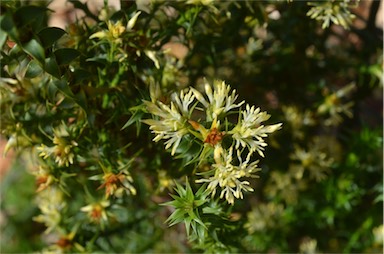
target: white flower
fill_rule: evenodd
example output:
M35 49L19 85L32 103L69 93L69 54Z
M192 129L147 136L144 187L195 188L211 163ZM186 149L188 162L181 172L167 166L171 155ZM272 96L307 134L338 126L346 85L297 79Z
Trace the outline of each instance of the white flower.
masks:
M175 102L183 116L186 117L190 117L191 111L189 108L191 104L195 99L195 97L192 90L189 90L189 92L185 94L184 95L184 91L181 91L179 95L177 93L173 93L172 96L173 101L175 101Z
M216 163L212 165L212 170L202 174L214 174L207 179L200 179L196 182L208 182L209 184L207 190L214 196L218 187L222 189L220 194L220 198L226 197L225 198L229 204L234 204L234 198L243 198L243 191L248 191L250 192L254 190L249 186L249 182L241 180L241 178L246 177L258 177L253 173L260 171L257 165L259 161L255 161L249 164L251 153L249 153L245 161L242 161L241 152L237 149L237 157L239 161L239 166L233 165L233 160L232 156L233 152L233 146L228 151L224 149L219 145L215 149L215 161Z
M191 88L196 98L206 109L207 121L212 121L218 117L219 115L227 112L242 105L245 102L243 101L238 104L234 103L239 95L236 94L236 90L233 90L231 94L229 94L231 89L229 85L226 85L224 81L214 81L213 88L213 92L211 87L207 82L205 85L205 92L208 98L208 102L200 92L193 88Z
M147 107L147 109L150 113L159 117L159 120L155 120L151 119L143 120L143 122L149 125L152 132L157 135L153 140L157 142L162 139L168 139L165 143L165 149L172 147L171 155L174 155L184 135L186 135L189 131L187 126L186 128L186 123L192 111L189 107L194 100L194 96L191 90L186 95L182 90L179 94L174 93L172 96L172 100L170 106L166 105L159 101L155 103L147 101L144 102Z
M271 117L265 112L260 112L260 108L250 107L247 103L246 110L241 112L240 118L238 124L227 134L232 134L232 138L236 141L235 146L236 150L240 147L247 147L251 153L257 151L260 156L264 157L263 151L265 146L267 145L263 138L267 137L269 133L275 132L277 130L281 128L281 123L277 124L264 126L261 123L269 119Z

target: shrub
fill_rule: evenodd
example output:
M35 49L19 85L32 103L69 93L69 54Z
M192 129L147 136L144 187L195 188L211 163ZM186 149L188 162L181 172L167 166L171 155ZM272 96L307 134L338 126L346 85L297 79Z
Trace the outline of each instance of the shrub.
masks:
M7 175L2 184L2 247L5 252L43 251L48 252L209 252L376 252L382 248L383 227L382 216L382 96L382 32L374 24L378 3L372 2L368 21L358 15L359 1L290 2L272 1L122 1L120 10L111 9L107 0L95 15L85 3L70 0L73 7L85 13L85 17L74 19L65 30L47 25L51 12L45 2L9 1L1 3L0 37L1 55L1 134L7 138L5 153L11 149L17 150L15 166ZM366 26L357 29L356 18Z

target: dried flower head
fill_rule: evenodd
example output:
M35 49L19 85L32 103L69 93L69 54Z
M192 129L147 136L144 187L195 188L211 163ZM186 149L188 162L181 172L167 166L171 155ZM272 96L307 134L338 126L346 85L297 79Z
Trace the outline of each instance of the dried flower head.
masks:
M105 194L107 198L111 196L121 197L123 195L124 191L128 194L136 195L136 190L131 183L133 182L133 180L129 173L125 169L117 174L112 173L110 172L106 172L103 177L103 184L98 187L98 190L104 188L105 188Z
M36 178L36 185L37 187L36 192L40 192L40 191L44 190L50 186L55 182L57 182L57 179L51 174L50 170L45 167L42 166L41 165L37 171L32 173Z

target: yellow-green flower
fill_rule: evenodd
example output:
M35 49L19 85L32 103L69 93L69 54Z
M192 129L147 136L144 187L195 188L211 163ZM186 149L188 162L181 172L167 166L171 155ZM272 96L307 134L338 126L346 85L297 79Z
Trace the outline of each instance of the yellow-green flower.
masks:
M311 178L317 181L320 181L326 178L328 172L329 172L334 160L328 156L325 152L321 151L319 147L317 142L313 142L308 150L305 150L299 147L295 147L294 153L289 156L295 162L290 165L290 171L298 180L302 179L304 172L308 171L310 178Z
M344 102L345 97L347 97L354 91L356 87L354 83L352 83L336 91L325 96L324 102L318 107L317 112L321 115L326 115L327 119L324 122L325 125L332 126L339 125L343 120L342 115L345 115L350 118L353 116L352 110L353 102Z
M187 0L186 3L186 4L197 5L201 4L202 5L209 5L213 3L215 1L213 0Z
M282 204L278 204L271 202L267 203L258 203L247 215L248 219L245 227L251 235L255 232L262 232L268 229L273 228L278 225L284 212L284 208Z
M307 254L313 254L318 252L316 252L317 244L317 240L315 239L309 238L311 237L305 237L300 244L299 248L300 252L300 253Z
M374 228L373 228L372 232L374 237L374 244L377 245L381 246L383 245L384 237L384 225L382 224L378 226Z
M114 22L109 20L108 19L107 26L107 30L100 31L95 33L90 36L90 39L98 38L99 39L104 39L112 43L119 44L123 43L122 42L122 38L121 37L124 32L132 30L136 22L138 17L141 13L140 11L135 13L133 17L129 20L127 26L123 26L121 21Z
M53 184L53 183L58 181L51 173L48 169L42 166L40 166L38 170L36 172L32 172L33 176L34 174L36 178L36 185L37 187L36 192L40 192L40 191L44 190Z
M103 225L104 223L108 221L108 218L106 208L109 207L110 203L108 200L104 200L102 201L93 203L83 207L80 209L82 212L86 212L90 221L94 223Z
M90 39L98 38L99 39L105 39L108 41L113 42L117 44L122 43L121 35L126 31L126 27L124 27L121 23L121 21L118 21L115 23L109 20L107 23L108 29L106 30L100 31L95 33L90 36Z
M304 127L309 126L313 126L315 123L314 117L312 112L308 110L301 112L297 107L293 106L283 106L282 109L286 120L292 127L292 133L295 138L299 138L300 139L304 138L303 126Z
M37 149L40 153L39 152L39 156L44 158L45 159L46 159L51 156L53 157L55 161L59 166L64 166L64 164L67 168L70 164L73 164L73 160L75 156L73 152L73 148L77 146L79 144L73 140L70 141L63 137L54 136L53 141L53 143L56 145L52 147L48 147L43 144L40 145Z
M41 223L44 223L47 228L45 233L48 233L54 229L58 227L61 221L61 214L62 210L66 207L66 203L64 199L64 195L62 191L58 188L54 186L51 186L40 192L39 193L36 200L39 208L41 212L41 214L35 217L34 216L34 220Z
M305 189L307 186L307 182L303 179L299 180L290 174L284 173L277 171L273 171L270 176L270 180L268 184L265 189L267 196L272 197L280 196L283 200L289 204L295 204L298 200L298 196L300 191Z
M168 176L165 170L159 170L158 173L158 179L159 183L158 190L160 192L164 191L166 189L170 190L174 187L174 183L175 183L172 178Z

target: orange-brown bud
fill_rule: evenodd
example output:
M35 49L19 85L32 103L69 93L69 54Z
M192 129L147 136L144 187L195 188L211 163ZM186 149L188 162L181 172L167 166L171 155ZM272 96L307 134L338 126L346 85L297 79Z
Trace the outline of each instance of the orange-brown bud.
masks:
M204 143L208 143L212 145L213 146L217 144L217 143L221 141L224 135L224 132L220 132L216 129L218 128L212 128L204 141Z

